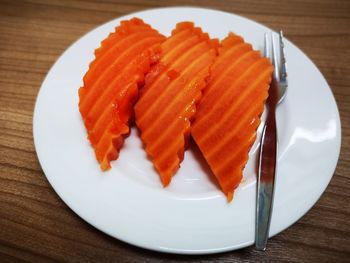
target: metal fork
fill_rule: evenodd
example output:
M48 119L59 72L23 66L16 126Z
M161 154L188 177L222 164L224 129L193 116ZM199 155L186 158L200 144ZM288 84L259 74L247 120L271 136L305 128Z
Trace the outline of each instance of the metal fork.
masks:
M278 53L275 41L272 34L265 34L264 41L264 56L270 58L274 67L274 70L269 90L269 96L266 103L267 115L264 128L262 134L260 147L260 151L257 186L257 196L255 236L255 242L257 250L265 250L268 238L272 211L275 178L276 170L278 141L276 123L276 116L275 114L277 105L282 102L282 101L285 96L288 84L287 81L287 75L286 62L284 53L283 34L281 30L279 34Z

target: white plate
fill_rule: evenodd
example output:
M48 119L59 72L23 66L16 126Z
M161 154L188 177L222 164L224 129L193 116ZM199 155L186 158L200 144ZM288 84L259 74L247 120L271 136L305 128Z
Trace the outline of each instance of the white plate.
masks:
M251 157L244 172L245 179L236 192L233 202L228 204L225 197L218 188L198 152L192 148L186 152L184 162L168 188L163 188L158 177L145 153L135 127L127 140L118 160L113 162L111 171L104 173L100 171L92 149L86 138L86 133L78 109L78 89L82 84L82 78L93 58L93 51L121 20L138 16L167 36L178 21L188 20L193 21L214 37L223 38L231 30L241 35L258 49L262 47L264 32L271 31L267 27L242 17L223 12L197 8L165 8L149 10L121 17L94 29L76 42L60 57L51 69L42 85L36 102L33 125L35 146L42 167L51 185L66 204L82 218L100 230L116 238L143 248L172 253L203 254L233 250L253 244L254 234L256 183L254 166L257 142L251 150ZM313 206L328 185L337 163L340 147L340 121L336 103L329 87L319 71L306 55L290 42L285 40L289 77L289 88L287 96L277 113L279 136L279 165L270 237L294 223Z

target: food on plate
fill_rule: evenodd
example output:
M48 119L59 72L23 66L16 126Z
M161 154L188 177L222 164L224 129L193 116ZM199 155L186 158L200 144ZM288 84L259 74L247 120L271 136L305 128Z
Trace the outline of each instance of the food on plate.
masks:
M144 81L144 75L150 70L150 65L154 63L158 60L160 51L159 46L166 38L149 25L144 23L141 19L135 18L130 20L124 21L105 39L101 42L101 46L95 50L95 59L91 63L88 70L83 79L84 85L79 90L79 109L88 133L88 138L95 151L96 158L100 164L101 170L106 170L110 168L110 161L116 159L123 144L124 138L129 132L129 121L133 113L133 106L138 96L138 90Z
M240 37L231 32L221 43L218 56L211 68L211 73L207 86L204 90L201 101L197 108L196 116L191 129L192 136L217 179L222 190L227 196L228 201L232 200L234 191L241 182L243 171L248 159L248 153L256 138L256 131L260 123L260 117L263 111L265 101L268 96L268 91L273 68L268 58L262 58L259 51L254 51L251 45L247 43Z
M170 183L172 177L178 169L183 158L188 139L190 132L191 122L196 112L196 107L201 97L202 90L206 85L206 79L209 75L209 69L213 62L216 56L218 44L218 40L213 40L197 26L196 28L192 22L182 22L177 24L170 37L161 44L161 53L160 60L151 69L146 78L145 85L140 93L140 97L135 106L135 113L136 123L141 133L141 138L144 143L146 152L147 152L160 176L163 185L166 186Z
M231 33L220 43L217 39L212 39L192 22L182 22L177 24L168 39L139 18L122 21L119 27L104 40L99 48L95 50L95 57L83 79L84 85L79 90L79 109L88 133L88 138L94 149L96 157L102 170L110 169L110 160L117 159L125 138L130 132L130 120L134 117L147 153L159 174L163 186L167 186L180 166L191 134L215 176L222 190L230 201L243 176L243 170L248 160L248 153L256 138L256 133L267 96L273 68L269 60L264 58L239 36Z

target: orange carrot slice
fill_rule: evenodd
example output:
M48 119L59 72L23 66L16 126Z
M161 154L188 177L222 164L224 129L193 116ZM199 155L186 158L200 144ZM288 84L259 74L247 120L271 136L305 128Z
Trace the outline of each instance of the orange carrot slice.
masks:
M183 160L184 152L190 132L191 121L196 111L196 105L201 97L201 92L206 84L206 79L209 75L209 68L216 56L218 44L218 40L211 40L207 34L190 22L183 22L177 24L171 35L161 46L161 57L158 63L153 66L146 77L146 82L139 99L135 106L135 111L136 123L141 132L141 137L145 145L146 151L152 160L155 167L159 173L163 185L167 186Z
M252 49L251 45L245 43L241 37L230 33L221 43L218 56L211 69L211 75L198 108L194 123L191 129L191 134L216 177L222 190L227 196L228 201L232 200L234 191L241 182L243 171L248 159L248 153L256 138L256 131L260 123L260 117L263 111L265 101L268 95L268 90L273 68L269 60L261 57L260 53Z
M129 132L129 120L133 112L133 106L138 96L138 87L144 83L144 75L149 71L151 64L155 63L159 59L160 45L166 38L162 35L138 18L133 19L121 22L120 26L104 40L101 42L101 46L95 50L95 60L90 63L89 69L83 78L84 86L79 89L79 109L88 132L88 138L94 148L96 157L102 170L106 170L110 168L110 161L116 159L123 144L124 138Z

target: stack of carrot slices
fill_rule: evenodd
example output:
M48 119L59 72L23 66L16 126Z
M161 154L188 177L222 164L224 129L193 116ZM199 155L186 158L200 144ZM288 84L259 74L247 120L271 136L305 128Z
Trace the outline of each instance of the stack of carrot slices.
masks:
M95 52L95 60L90 64L89 69L84 78L84 86L79 89L79 109L83 118L88 133L88 137L95 151L95 154L102 170L106 170L110 168L110 161L117 158L125 137L129 132L129 120L133 113L133 106L138 96L138 87L144 83L144 76L149 70L151 64L156 62L159 57L159 45L166 39L162 35L138 18L134 18L128 21L122 21L120 26L104 40L102 42L100 47Z
M211 75L196 114L196 119L192 127L191 132L194 139L217 179L228 200L232 200L234 190L240 184L242 177L243 169L248 159L248 153L256 138L256 131L260 123L260 117L264 108L264 103L268 95L269 84L271 80L272 68L269 59L261 57L260 52L253 50L250 44L244 43L242 38L232 33L222 41L218 56L211 70Z
M135 107L135 115L137 125L141 132L141 138L144 142L146 151L152 160L156 169L159 172L163 185L166 186L170 183L172 177L179 167L184 155L184 152L190 132L191 121L195 114L196 110L196 105L201 97L201 91L207 85L205 80L209 75L209 68L212 64L216 56L218 40L211 40L207 34L203 33L201 29L188 22L178 23L171 35L161 46L161 60L151 69L140 97Z
M256 137L256 133L267 96L273 68L269 60L264 58L239 36L231 33L220 43L217 39L212 39L198 27L190 22L179 22L167 39L140 19L134 18L127 21L122 21L120 26L104 40L95 52L95 60L91 63L88 71L84 77L84 86L79 89L79 108L88 132L88 137L95 151L96 157L102 170L110 169L110 161L117 158L125 138L130 132L129 122L135 110L135 119L147 152L160 176L163 185L167 186L178 169L183 158L190 134L191 134L218 181L222 191L226 194L228 201L232 200L234 191L241 182L243 171L248 159L248 153Z

